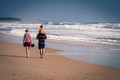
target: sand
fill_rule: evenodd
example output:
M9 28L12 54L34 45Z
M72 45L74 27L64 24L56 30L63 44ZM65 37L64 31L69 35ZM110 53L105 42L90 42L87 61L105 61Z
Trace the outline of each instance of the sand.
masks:
M66 58L62 56L56 55L57 54L62 51L58 50L49 48L46 48L46 53L44 58L42 59L40 58L39 51L37 47L31 48L31 51L30 58L26 58L25 49L21 44L15 44L2 41L0 41L0 80L120 80L120 68L116 68L105 66L88 63L80 61L76 61L71 59Z

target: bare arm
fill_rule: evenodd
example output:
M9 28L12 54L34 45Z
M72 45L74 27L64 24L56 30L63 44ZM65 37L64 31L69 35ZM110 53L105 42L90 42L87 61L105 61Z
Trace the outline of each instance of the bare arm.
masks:
M32 39L30 34L30 40L32 43Z
M37 36L36 39L37 40L38 40Z
M37 38L38 34L36 37L36 40L38 40L38 36Z
M23 42L24 44L25 39L25 35L24 33Z
M47 40L47 37L45 33L45 40Z

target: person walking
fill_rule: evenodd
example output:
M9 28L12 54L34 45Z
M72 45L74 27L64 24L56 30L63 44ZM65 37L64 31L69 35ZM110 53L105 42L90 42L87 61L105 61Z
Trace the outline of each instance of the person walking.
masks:
M26 34L25 32L23 39L23 44L25 48L26 46L26 51L27 59L30 55L30 48L32 41L32 39L28 29L25 30Z
M39 32L36 37L36 40L38 40L38 47L40 50L40 58L43 58L45 53L45 48L44 50L45 46L45 41L47 38L46 34L44 32L43 25L41 25L40 28Z

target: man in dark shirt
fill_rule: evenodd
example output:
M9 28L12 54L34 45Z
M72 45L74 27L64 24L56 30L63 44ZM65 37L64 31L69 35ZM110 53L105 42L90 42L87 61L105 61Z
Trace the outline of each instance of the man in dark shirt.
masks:
M45 33L44 34L42 30L38 30L40 31L39 32L36 38L37 41L38 39L38 47L40 50L40 55L42 59L43 57L45 52L44 47L45 49L45 39L47 39L47 37ZM41 27L40 25L41 29L43 29L43 28L42 24Z

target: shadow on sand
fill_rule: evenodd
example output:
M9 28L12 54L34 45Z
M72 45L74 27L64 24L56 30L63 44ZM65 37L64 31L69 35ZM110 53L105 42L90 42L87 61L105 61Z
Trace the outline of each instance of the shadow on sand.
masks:
M1 56L6 57L12 57L23 58L27 58L25 56L21 56L9 55L4 55L0 54L0 58Z
M13 57L16 58L14 57L19 58L28 58L25 56L21 56L9 55L4 55L0 54L0 57L3 57L1 56L6 57ZM31 58L36 59L40 59L40 57L28 57Z

